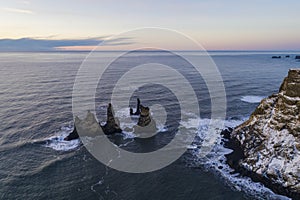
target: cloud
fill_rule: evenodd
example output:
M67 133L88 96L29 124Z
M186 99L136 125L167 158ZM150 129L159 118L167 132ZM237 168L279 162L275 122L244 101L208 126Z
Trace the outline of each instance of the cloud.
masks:
M13 51L49 51L64 50L71 49L76 50L76 47L83 47L81 48L88 47L96 46L101 42L103 42L105 38L103 37L94 37L96 38L78 39L48 39L32 38L10 39L0 39L0 51L4 51L8 52ZM104 45L106 46L125 45L133 43L130 41L126 41L130 39L128 38L117 38L119 39L109 40L105 41Z
M104 41L103 44L103 45L108 46L113 46L128 45L132 44L135 42L131 39L133 38L125 37L118 37L120 38L109 39Z
M3 8L1 9L7 12L17 13L24 14L34 14L34 12L30 10L21 9L13 8Z

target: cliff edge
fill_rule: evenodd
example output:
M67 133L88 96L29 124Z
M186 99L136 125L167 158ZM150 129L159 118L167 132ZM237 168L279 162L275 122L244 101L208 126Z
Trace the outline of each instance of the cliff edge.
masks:
M249 176L257 181L262 182L277 193L286 195L295 199L300 199L300 109L300 69L290 69L280 88L278 93L272 95L262 100L259 105L247 121L233 129L230 135L228 146L233 147L234 152L227 156L228 164L243 174Z

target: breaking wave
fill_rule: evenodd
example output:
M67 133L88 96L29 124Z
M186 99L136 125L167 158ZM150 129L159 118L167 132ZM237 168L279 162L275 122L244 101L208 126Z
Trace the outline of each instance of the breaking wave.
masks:
M70 151L75 149L80 146L81 143L79 139L77 139L69 141L65 141L64 139L73 129L72 127L68 126L63 126L60 131L55 134L55 135L50 137L45 140L43 146L49 148L51 148L57 151Z
M274 199L287 200L290 198L276 194L266 187L261 183L253 182L250 178L242 176L238 173L235 173L234 170L227 165L225 155L231 153L232 150L224 147L223 142L221 136L218 139L216 144L211 152L204 158L200 157L201 147L195 144L189 148L195 159L191 162L195 162L197 166L198 165L204 166L204 168L210 171L215 174L225 182L231 188L236 191L242 191L248 196L252 198L259 199L267 199L272 200ZM243 122L247 118L244 118L240 120L226 120L224 124L226 128L227 127L233 128L237 126ZM204 120L199 128L198 136L203 137L203 130L207 130L209 123L209 119Z

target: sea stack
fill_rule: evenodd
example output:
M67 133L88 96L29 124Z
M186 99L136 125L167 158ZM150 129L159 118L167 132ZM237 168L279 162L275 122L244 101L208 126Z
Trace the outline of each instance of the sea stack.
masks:
M103 126L99 125L94 114L89 111L88 112L86 118L83 120L79 119L76 115L75 119L74 128L72 132L66 137L65 136L64 140L68 141L79 138L79 136L78 131L80 134L80 136L85 136L94 137L103 133L106 135L110 135L115 133L119 133L123 132L119 125L119 122L114 116L112 105L111 106L110 102L107 108L107 120L105 125Z
M102 128L102 129L104 133L104 134L109 135L116 133L121 133L122 131L122 130L119 125L119 122L116 118L115 120L113 109L111 104L110 102L107 108L107 120L105 125L100 127Z
M140 110L140 114L137 125L134 126L134 132L140 136L146 138L146 137L150 137L156 134L157 129L155 120L151 117L150 110L150 108L149 107L145 107L142 105L141 104L139 108Z
M137 100L136 113L135 111L134 113L132 108L130 108L130 115L140 115L140 100L138 97Z
M80 138L79 137L75 124L74 122L74 128L72 132L66 137L63 139L66 141L70 141L76 139Z
M76 115L74 125L74 129L68 136L63 139L67 141L68 141L79 138L79 136L78 132L79 132L81 136L87 136L94 137L100 134L101 133L101 129L100 126L97 121L94 114L89 111L88 110L86 118L82 120L78 117Z
M149 107L145 107L141 105L140 106L140 116L138 122L137 126L138 125L142 127L144 127L150 124L151 120L150 114L150 110Z
M228 163L232 167L241 173L263 183L277 193L285 195L295 199L300 199L300 109L300 69L290 69L280 88L278 93L272 95L267 98L263 99L247 121L233 129L230 135L228 146L234 150L231 154L227 155Z

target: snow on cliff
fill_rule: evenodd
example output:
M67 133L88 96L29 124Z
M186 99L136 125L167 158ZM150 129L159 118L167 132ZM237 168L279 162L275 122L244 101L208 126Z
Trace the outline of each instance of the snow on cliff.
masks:
M270 97L263 99L259 105L248 120L234 129L231 137L238 141L243 150L244 158L238 163L241 167L258 175L269 180L273 184L280 185L284 190L290 192L294 197L300 195L300 109L300 69L291 69L280 87L279 93L271 95Z

